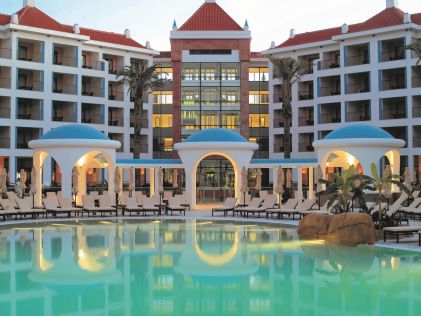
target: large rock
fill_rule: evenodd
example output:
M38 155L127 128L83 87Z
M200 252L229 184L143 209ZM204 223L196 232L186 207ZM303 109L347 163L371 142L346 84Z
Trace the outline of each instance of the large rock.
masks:
M320 239L343 245L372 244L376 243L376 235L374 223L368 214L356 213L350 213L344 213L335 215L310 214L301 219L298 229L298 233L301 239Z

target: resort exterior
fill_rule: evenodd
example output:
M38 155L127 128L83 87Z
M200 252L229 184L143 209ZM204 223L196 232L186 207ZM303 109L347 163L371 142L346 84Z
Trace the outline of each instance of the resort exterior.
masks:
M417 315L421 309L419 265L421 261L421 13L404 13L393 0L385 0L386 8L364 22L299 34L292 29L289 39L278 39L262 52L251 51L252 32L247 20L239 24L214 0L206 0L186 21L170 20L169 51L158 51L147 41L141 44L131 37L130 29L117 34L58 22L36 6L35 0L24 0L22 9L12 14L0 14L0 315Z

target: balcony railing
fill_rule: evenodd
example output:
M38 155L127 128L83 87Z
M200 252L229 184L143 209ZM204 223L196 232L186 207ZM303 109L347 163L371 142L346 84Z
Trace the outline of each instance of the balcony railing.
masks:
M314 151L314 147L311 144L299 143L299 152L312 152Z
M348 122L361 121L368 121L370 120L370 116L364 111L350 111L348 112L347 113L347 120Z
M368 56L364 55L356 55L352 56L348 56L346 59L346 65L349 66L360 65L369 64L369 61Z
M381 55L381 61L384 62L401 60L405 59L405 49L402 45L401 50L402 51L398 53L392 52L382 52Z
M324 87L320 87L320 95L321 97L328 96L333 96L340 95L341 93L340 89L335 86L322 86Z
M82 94L83 96L96 97L103 97L104 93L104 89L100 87L90 87L83 90L82 89Z
M413 147L421 147L421 136L414 136L413 139Z
M1 107L0 110L0 118L2 118L9 119L11 114L11 110L10 107Z
M274 146L274 153L280 153L284 152L284 146L283 144L275 143Z
M300 101L307 100L313 100L314 98L314 97L313 93L307 93L299 92L299 94L298 98Z
M314 126L314 119L309 118L308 116L303 116L305 117L299 117L299 126Z
M21 61L33 62L37 62L38 63L42 62L42 55L39 53L31 52L29 52L25 54L19 53L17 59Z
M42 83L39 81L30 81L32 82L22 83L24 84L20 83L18 84L18 88L19 90L36 91L41 91Z
M0 137L0 148L10 148L10 137Z
M413 109L413 117L421 117L421 105L418 106L414 104Z
M393 110L386 110L384 108L381 114L381 118L384 120L393 119L402 119L406 118L406 114L405 112L401 112Z
M74 85L69 85L65 84L67 85L60 85L56 87L53 88L53 93L62 94L66 94L75 95L76 93L76 86Z
M6 78L2 77L4 78L0 78L0 88L6 89L10 89L11 87L11 78Z
M11 59L12 54L12 50L7 48L0 48L0 58L3 59Z
M117 75L120 70L123 69L124 66L120 65L114 65L108 69L108 73L112 75Z
M406 87L405 81L401 80L382 80L381 84L382 90L392 90L401 89L405 89Z
M87 59L89 60L85 60L85 62L82 66L83 69L96 70L102 71L105 69L104 62L99 61L95 60L91 60Z
M108 126L120 126L120 127L124 125L123 120L124 122L123 117L119 116L114 116L114 114L111 118L109 115Z
M347 92L348 94L361 93L366 93L370 91L370 87L364 83L358 83L354 84L348 84L347 87Z
M24 120L29 120L33 119L32 116L33 116L32 113L22 112L18 112L16 116L18 120L19 119Z
M109 90L108 99L108 100L113 101L124 101L124 92L110 92Z
M273 102L276 103L283 103L283 98L282 94L279 94L275 93L273 97Z
M421 76L413 76L412 79L412 86L413 88L420 87L421 87Z
M274 128L283 128L284 126L284 120L282 119L276 119L276 118L273 120L274 124Z
M104 120L103 116L101 115L100 115L82 114L81 122L83 123L90 124L103 124Z
M77 61L75 57L74 56L70 56L62 55L59 54L58 56L54 56L53 60L53 64L55 65L59 65L71 67L76 67L77 63Z
M340 116L336 116L331 114L320 114L320 124L336 123L340 123L341 122L341 118Z
M340 65L335 57L331 59L327 59L319 61L319 62L318 66L319 70L333 69L341 67L340 66Z
M147 119L143 119L142 121L141 128L148 128L149 124L149 121ZM132 117L130 120L130 127L133 128L134 126L134 121Z

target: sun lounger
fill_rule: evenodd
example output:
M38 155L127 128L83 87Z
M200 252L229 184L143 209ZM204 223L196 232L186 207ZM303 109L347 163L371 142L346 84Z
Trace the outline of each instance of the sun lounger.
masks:
M142 205L143 201L144 196L145 197L141 191L136 191L134 194L134 195L136 199L137 205Z
M253 198L248 205L249 206L243 207L241 205L237 206L238 207L234 209L233 215L234 217L236 213L240 213L240 215L242 214L241 211L247 207L248 208L256 209L259 208L262 203L263 200L260 198Z
M17 208L18 206L18 205L16 201L16 200L20 198L16 195L16 193L12 191L7 191L9 192L6 192L7 197L10 202L11 202L13 206Z
M250 194L247 193L244 197L244 194L240 194L240 200L238 204L238 207L248 206L250 203L252 199Z
M154 214L157 213L160 215L161 211L161 208L157 206L156 205L156 199L152 198L145 198L143 199L142 210L143 212L146 217L146 213L150 212Z
M385 243L386 241L388 236L395 237L396 237L396 243L399 243L399 240L400 236L405 236L417 233L421 230L421 226L401 226L399 227L387 227L383 228L384 240Z
M226 199L223 206L218 208L213 208L212 211L212 217L213 217L215 213L223 213L224 217L226 217L229 211L230 212L234 212L234 209L236 205L237 199L232 197L228 197L230 198L226 198Z
M47 214L51 214L55 217L59 214L65 214L69 217L71 217L71 213L74 212L76 216L76 211L75 211L72 209L61 208L55 203L54 198L49 197L51 198L46 197L48 198L43 199L43 203L46 210Z
M136 197L127 197L126 200L126 205L124 206L122 211L123 215L123 216L127 213L130 215L132 215L132 213L135 213L139 215L143 212L143 208L139 206L137 201Z
M98 198L99 202L99 206L100 212L102 216L106 213L109 213L111 216L114 212L116 217L117 215L117 207L113 207L111 199L109 195L100 195Z
M168 201L168 205L167 209L170 215L173 215L173 212L179 212L179 214L183 214L185 217L186 208L182 206L181 207L181 202L179 198L175 197L170 197Z
M421 211L421 207L419 210L419 208L421 205L421 198L415 198L408 207L402 207L399 212L403 212L405 214L415 218L415 214L416 215Z
M301 203L299 199L288 199L288 200L285 204L280 206L279 208L275 208L269 209L266 211L266 218L269 218L270 214L273 218L273 215L277 214L278 218L281 218L281 214L285 213L282 211L287 210L295 209L298 204Z
M240 214L243 216L249 217L250 214L253 215L257 214L260 219L260 214L266 214L267 209L273 209L276 203L276 197L272 195L269 195L263 202L261 206L257 208L249 207L242 208Z
M79 215L81 213L83 217L83 209L79 207L74 207L70 198L65 198L62 196L58 196L58 200L60 207L61 208L69 210L76 213L75 214L75 215Z
M28 198L23 198L25 199L17 199L15 200L18 206L18 213L21 217L21 220L24 216L26 218L27 215L31 215L33 219L37 217L42 214L46 215L46 211L42 209L36 208L38 209L33 209L32 206L32 198L26 199Z
M386 210L386 214L390 217L400 212L403 207L402 203L403 204L408 199L408 195L404 193L402 193L398 199L391 205L389 206L387 212ZM421 204L421 199L420 202Z
M0 205L2 209L0 212L0 216L2 216L4 221L8 218L12 217L14 215L17 220L17 217L18 213L16 210L13 204L8 199L4 199L0 198Z
M316 209L306 210L299 211L300 215L300 218L310 214L316 214L327 215L332 214L332 212L336 205L339 203L338 200L335 200L329 207L328 205L329 201L326 202L320 209Z

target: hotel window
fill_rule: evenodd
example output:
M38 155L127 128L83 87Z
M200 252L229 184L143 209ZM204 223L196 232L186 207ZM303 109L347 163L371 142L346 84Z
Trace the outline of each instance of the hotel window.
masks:
M249 81L254 82L267 82L269 78L269 69L267 68L249 68Z
M172 123L173 115L171 114L153 114L153 128L170 128L172 127Z
M153 104L164 104L171 105L173 102L173 92L171 91L154 91L153 94Z
M182 89L181 93L182 105L189 106L199 105L200 99L200 89L198 88L182 88Z
M219 104L220 89L218 88L202 88L201 95L201 101L202 105L212 105Z
M249 104L269 104L269 92L267 91L249 91Z
M240 103L240 88L222 88L221 97L221 103L224 105L239 105Z
M172 151L173 149L173 139L171 138L164 138L163 143L163 147L164 151Z
M249 127L254 128L258 128L269 127L269 114L250 114L249 117Z
M231 81L235 80L239 80L240 75L240 71L239 64L237 63L226 63L221 65L221 80Z
M182 111L181 114L181 128L183 129L194 130L199 129L199 122L200 116L199 111Z
M173 80L173 69L171 68L160 68L162 67L158 68L157 67L156 71L159 78L171 81Z
M197 81L199 80L200 72L200 64L198 63L184 63L182 66L182 80L191 81Z
M211 81L218 80L218 72L216 68L202 68L202 73L201 71L202 76L202 80L207 81Z
M221 124L223 128L232 129L239 129L240 127L240 116L238 112L238 111L229 112L227 111L223 111L221 115Z
M202 111L201 123L201 127L204 129L212 128L216 128L220 126L219 121L219 115L217 112L205 111L203 113Z

